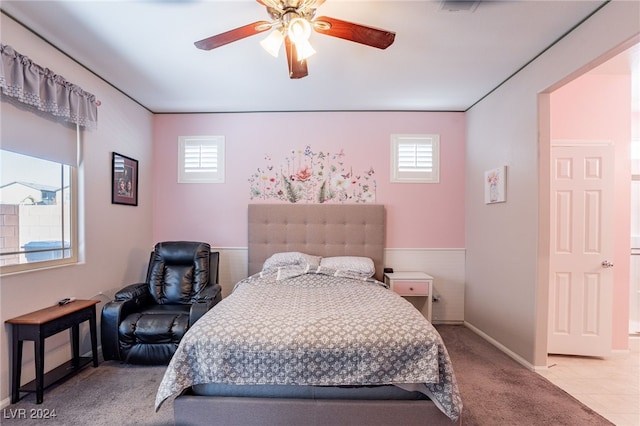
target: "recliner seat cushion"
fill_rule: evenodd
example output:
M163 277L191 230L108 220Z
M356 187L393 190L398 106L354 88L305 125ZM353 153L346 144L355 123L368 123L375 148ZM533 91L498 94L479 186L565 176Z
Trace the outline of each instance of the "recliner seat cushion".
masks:
M162 309L130 314L119 325L119 340L121 348L127 355L127 362L139 363L163 364L168 362L177 348L180 341L189 327L189 311Z
M181 313L173 312L163 313L155 312L153 313L135 313L128 316L120 325L119 329L121 342L130 345L141 343L179 343L189 327L189 317L188 313Z

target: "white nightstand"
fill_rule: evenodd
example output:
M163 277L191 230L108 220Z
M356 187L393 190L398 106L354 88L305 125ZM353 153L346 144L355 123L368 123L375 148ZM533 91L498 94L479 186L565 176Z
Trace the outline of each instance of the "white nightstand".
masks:
M433 281L433 277L423 272L396 272L392 273L385 273L384 276L385 283L389 284L391 290L402 296L408 296L427 297L427 319L431 322L432 314L432 303Z

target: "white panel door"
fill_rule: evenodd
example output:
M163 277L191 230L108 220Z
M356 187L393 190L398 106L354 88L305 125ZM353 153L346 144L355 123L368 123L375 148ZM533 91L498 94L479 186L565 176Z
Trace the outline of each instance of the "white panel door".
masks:
M605 144L593 145L552 146L550 288L548 353L592 356L603 356L611 353L613 281L612 260L614 250L613 231L614 209L614 153L612 145Z

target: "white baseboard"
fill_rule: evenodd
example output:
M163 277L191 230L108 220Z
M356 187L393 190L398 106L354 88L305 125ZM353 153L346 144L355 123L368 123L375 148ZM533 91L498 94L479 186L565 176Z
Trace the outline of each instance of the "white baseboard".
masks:
M437 325L464 325L464 321L458 320L434 320L433 319L432 324Z
M473 331L481 337L490 343L498 349L520 364L526 368L531 371L536 371L541 368L536 367L517 354L506 347L468 322L464 321L464 325Z
M629 350L636 353L640 352L640 334L629 335L629 341L628 346L629 344Z
M9 406L10 404L10 397L8 397L0 401L0 409L3 409Z

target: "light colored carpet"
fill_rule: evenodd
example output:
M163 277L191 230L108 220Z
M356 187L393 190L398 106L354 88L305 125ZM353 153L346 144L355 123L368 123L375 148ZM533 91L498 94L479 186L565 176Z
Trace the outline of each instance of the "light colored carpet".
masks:
M464 326L437 326L451 356L464 404L463 415L463 425L468 426L535 426L546 425L561 426L612 425L608 421L541 376L524 368ZM2 425L63 425L76 426L147 425L174 425L172 401L166 401L157 414L154 410L155 395L165 370L164 366L135 366L109 361L100 364L97 368L87 367L74 377L45 391L43 404L35 405L35 394L28 394L17 403L4 408L1 420ZM50 420L28 419L32 409L55 410L56 417ZM21 408L28 418L11 418L12 414L20 413Z

